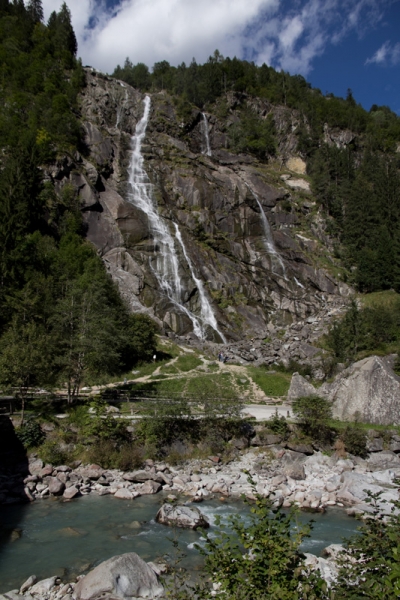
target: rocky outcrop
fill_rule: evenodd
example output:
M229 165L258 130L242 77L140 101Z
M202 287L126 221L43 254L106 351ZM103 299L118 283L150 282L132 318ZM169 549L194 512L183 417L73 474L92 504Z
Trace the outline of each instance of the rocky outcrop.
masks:
M355 363L336 377L332 384L324 384L321 389L322 393L331 401L334 417L343 420L353 420L357 418L363 422L386 425L400 424L400 378L394 372L388 359L376 356L372 356Z
M160 597L164 594L164 589L158 582L155 572L135 553L128 553L111 558L103 562L81 579L75 587L73 595L74 600L92 600L114 598L125 600L134 600L143 598L152 599Z
M204 143L203 114L196 110L183 118L170 96L164 92L151 95L151 111L142 151L144 166L152 187L153 199L175 242L182 295L182 307L168 301L150 265L160 250L155 243L147 216L133 204L129 182L129 162L131 154L131 137L143 113L143 95L126 84L86 68L87 84L79 98L88 156L67 157L52 165L45 174L59 193L66 184L74 185L87 226L87 237L95 245L124 297L133 310L148 312L166 332L185 336L193 331L193 322L187 315L187 310L199 316L202 300L197 281L201 281L221 332L231 341L263 332L267 338L267 326L272 323L286 326L319 313L323 307L343 306L350 289L336 280L319 264L318 255L325 256L329 237L325 232L322 215L312 216L312 198L303 198L310 185L304 175L305 163L296 153L299 114L284 107L272 107L268 102L231 94L227 100L229 113L225 119L211 113L207 115L212 157L202 154ZM230 153L227 149L228 129L235 121L243 101L263 118L272 113L277 128L279 152L287 159L286 180L275 177L268 166L251 156ZM303 361L313 350L307 340L297 351ZM185 250L176 240L174 224L179 225ZM210 340L221 341L211 327L205 333ZM267 236L265 222L270 230Z
M175 527L191 529L195 530L199 528L209 528L209 523L202 513L196 507L192 507L169 504L163 504L157 513L156 517L156 521L162 524Z
M287 402L292 402L297 399L301 397L312 396L317 395L317 391L315 387L308 381L303 377L297 373L293 373L289 390L287 396Z
M392 361L390 357L383 358L376 356L371 356L355 363L337 375L332 383L325 383L317 389L305 379L298 374L294 374L288 394L288 401L292 401L299 397L307 395L317 395L328 399L332 404L332 411L335 418L352 421L357 420L368 423L386 425L400 424L400 377L395 374L392 367Z

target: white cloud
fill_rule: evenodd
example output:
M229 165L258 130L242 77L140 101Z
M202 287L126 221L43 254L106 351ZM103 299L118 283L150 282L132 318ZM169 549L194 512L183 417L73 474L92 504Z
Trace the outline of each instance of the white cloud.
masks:
M366 60L365 64L370 64L374 63L378 65L395 65L400 64L400 42L392 46L389 40L383 43L381 47L374 53L372 57Z
M312 68L313 60L324 52L328 44L337 43L352 30L360 35L382 18L382 9L390 0L299 0L290 4L290 8L284 8L281 0L123 0L114 10L106 9L105 0L67 0L72 16L72 22L78 38L79 53L84 63L111 73L117 64L122 64L127 56L135 63L143 62L150 66L163 59L175 65L184 61L188 64L194 56L198 62L205 62L217 47L224 56L236 57L252 56L258 64L265 62L279 68L307 75ZM42 0L46 17L54 10L58 10L64 0ZM394 57L396 46L391 50ZM397 53L400 61L400 46Z

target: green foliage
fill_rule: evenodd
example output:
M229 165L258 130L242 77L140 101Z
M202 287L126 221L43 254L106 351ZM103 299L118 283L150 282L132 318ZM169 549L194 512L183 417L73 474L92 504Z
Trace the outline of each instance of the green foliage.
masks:
M272 501L255 493L255 503L245 500L251 507L251 516L248 524L238 515L230 516L229 527L234 533L227 533L218 520L219 532L216 534L206 536L205 548L199 547L200 552L205 556L205 570L211 581L195 591L200 598L210 598L213 584L217 586L218 593L230 600L259 600L263 599L276 600L292 600L324 598L327 589L325 584L318 575L309 573L304 564L302 555L299 549L302 540L309 535L309 528L300 526L296 521L296 508L284 513L280 507L274 507Z
M342 440L345 445L346 451L356 456L361 456L359 457L365 458L368 454L366 447L367 436L364 430L359 427L357 423L353 424L349 424L340 435L340 439Z
M354 359L359 352L368 353L379 350L386 352L392 347L397 347L400 341L400 297L396 296L392 301L384 304L376 302L362 308L353 300L344 316L341 320L334 323L326 337L326 345L337 361L346 362Z
M81 433L84 438L93 438L96 440L105 440L120 441L128 438L125 425L126 424L118 419L114 419L112 415L107 412L107 403L97 397L91 401L86 414L86 418L83 418L83 425L81 431Z
M329 430L328 423L332 416L332 411L330 402L322 397L316 396L304 396L293 401L292 408L293 412L298 419L301 426L307 435L309 435L317 439L325 438L329 436Z
M249 109L243 111L239 123L231 125L228 131L230 145L235 151L255 154L258 158L263 159L275 155L276 150L275 131L275 125L271 114L266 119L261 119L253 110Z
M45 435L41 428L39 423L33 419L29 419L23 426L16 430L16 434L19 440L21 441L25 448L37 447L44 441Z
M266 427L274 433L278 435L282 435L285 439L289 432L288 424L286 419L283 415L279 415L276 408L275 412L266 423Z
M370 600L392 600L400 597L400 556L399 551L400 529L400 505L398 501L393 503L390 515L385 515L381 508L384 503L379 494L373 494L369 493L366 502L370 503L372 511L371 517L365 520L359 529L359 534L350 538L346 545L346 550L340 561L340 568L338 580L334 588L334 600L360 600L366 598Z

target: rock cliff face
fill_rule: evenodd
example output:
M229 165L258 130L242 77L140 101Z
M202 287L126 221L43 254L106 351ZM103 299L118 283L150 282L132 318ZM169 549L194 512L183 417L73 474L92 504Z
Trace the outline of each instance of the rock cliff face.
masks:
M273 108L260 101L253 108L261 115L273 112L278 134L280 160L265 164L248 155L237 155L227 151L226 127L235 121L242 99L228 96L226 114L204 114L196 110L182 117L180 105L165 93L150 94L149 117L144 123L144 95L123 83L87 68L87 84L80 99L87 152L57 163L49 174L58 189L68 183L77 189L87 227L87 237L95 245L125 298L134 310L146 311L154 317L164 329L183 336L193 332L212 341L237 340L247 336L267 336L272 324L283 326L304 321L315 315L332 314L345 304L349 289L320 265L335 263L328 253L329 242L324 222L313 201L304 171L306 165L296 153L296 115L283 107ZM138 194L145 195L160 219L158 225L140 205Z

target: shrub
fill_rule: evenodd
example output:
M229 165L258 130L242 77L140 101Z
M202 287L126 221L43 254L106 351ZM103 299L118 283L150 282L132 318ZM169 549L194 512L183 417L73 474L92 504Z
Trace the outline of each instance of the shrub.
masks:
M266 427L274 433L286 437L289 433L289 429L288 424L286 419L283 415L279 415L277 410L277 408L275 412L266 423Z
M332 435L328 425L329 419L332 419L332 412L330 402L323 398L318 396L306 396L296 399L293 403L292 408L293 412L298 418L301 426L305 433L319 440L325 440Z
M26 420L25 424L16 431L16 434L19 440L21 441L25 448L35 447L40 445L45 439L45 435L37 421L31 419L27 421Z
M215 595L210 590L211 586L218 588L218 595L228 600L284 600L305 598L312 600L325 597L326 585L317 573L310 573L304 565L304 558L299 549L302 539L309 536L309 526L300 526L296 521L297 508L293 508L285 514L280 507L273 507L273 501L257 494L253 488L255 503L245 500L251 507L250 523L245 523L239 514L229 517L229 525L234 533L230 534L226 532L218 519L216 524L220 527L218 532L206 537L205 548L197 547L205 557L205 570L210 576L210 583L197 590L195 597L209 598Z
M366 447L367 437L365 432L356 424L349 424L340 436L340 438L343 442L345 446L346 451L354 455L359 456L363 458L367 456L368 453Z
M38 455L45 463L49 463L55 465L68 464L74 458L72 453L67 450L62 448L58 442L54 440L46 440L38 449Z

